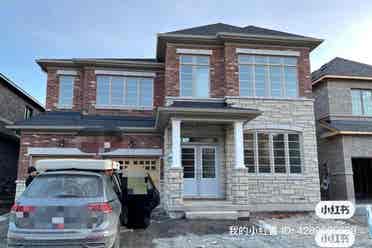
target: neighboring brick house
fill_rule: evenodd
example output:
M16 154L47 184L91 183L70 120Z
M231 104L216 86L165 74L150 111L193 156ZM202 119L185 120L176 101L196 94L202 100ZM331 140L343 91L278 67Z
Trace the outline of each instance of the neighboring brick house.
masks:
M313 88L313 92L315 100L315 111L317 123L318 147L318 155L321 178L324 185L329 185L328 190L324 192L324 196L334 200L346 199L359 202L368 201L372 200L372 183L370 177L372 173L372 65L365 64L340 58L335 58L323 66L312 74Z
M0 73L0 197L3 198L11 197L15 190L15 183L17 172L17 167L19 152L19 135L12 131L5 128L6 125L12 125L16 121L30 118L32 116L44 111L44 107L36 100L19 87L17 85L4 75Z
M156 59L43 59L36 61L48 75L47 88L46 113L30 120L16 123L13 128L21 131L21 148L18 179L23 181L28 166L38 159L64 157L81 157L110 158L120 161L127 170L140 166L154 174L161 190L161 205L174 217L199 211L214 210L228 211L231 216L244 216L250 211L294 211L313 210L320 197L314 116L310 72L309 53L320 44L323 40L251 26L239 27L220 23L171 32L158 34Z

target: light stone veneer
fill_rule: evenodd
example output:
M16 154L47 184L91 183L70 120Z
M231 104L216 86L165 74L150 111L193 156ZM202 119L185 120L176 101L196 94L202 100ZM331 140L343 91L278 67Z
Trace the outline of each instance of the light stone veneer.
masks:
M244 130L257 129L263 130L266 129L272 130L277 129L298 131L302 134L303 158L303 174L254 174L248 173L246 169L234 169L234 160L233 129L231 128L226 130L226 142L227 199L232 200L236 204L249 205L250 211L297 211L314 210L315 206L320 200L320 195L315 128L313 105L313 101L304 99L279 100L232 98L227 98L227 103L235 107L258 109L263 112L261 116L245 124Z
M226 124L224 134L224 151L225 155L221 167L224 174L223 187L225 187L224 198L236 205L240 205L244 210L248 209L252 212L263 211L313 211L320 200L320 193L314 118L313 101L309 99L276 100L264 99L232 98L226 98L226 102L234 107L257 109L263 112L259 117L246 123L244 127L245 130L290 130L300 132L302 137L303 159L303 174L249 174L246 168L235 169L233 124ZM183 170L171 168L171 161L170 157L171 149L171 129L168 125L164 132L164 183L162 193L162 205L172 217L181 217L183 204Z

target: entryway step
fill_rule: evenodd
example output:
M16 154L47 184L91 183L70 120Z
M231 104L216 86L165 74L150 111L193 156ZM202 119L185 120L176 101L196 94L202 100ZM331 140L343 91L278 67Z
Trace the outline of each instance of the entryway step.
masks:
M185 214L186 219L201 219L220 220L237 220L239 215L238 212L239 211L186 211Z

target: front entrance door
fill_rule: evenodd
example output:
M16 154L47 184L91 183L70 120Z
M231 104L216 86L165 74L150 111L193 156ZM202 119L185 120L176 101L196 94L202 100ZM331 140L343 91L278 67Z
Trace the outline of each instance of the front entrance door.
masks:
M186 145L182 147L182 164L184 171L184 196L187 197L214 198L219 196L218 177L218 166L216 157L216 153L217 147L210 145Z

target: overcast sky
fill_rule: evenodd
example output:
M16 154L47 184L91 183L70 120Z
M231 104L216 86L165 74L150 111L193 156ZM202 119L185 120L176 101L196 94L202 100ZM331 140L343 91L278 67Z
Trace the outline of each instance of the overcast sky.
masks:
M65 0L61 1L45 0L0 0L1 13L0 18L1 31L0 46L0 71L12 79L20 86L43 103L45 102L46 76L34 61L38 58L114 57L155 57L156 33L169 31L219 22L240 26L252 25L326 39L311 55L312 71L337 56L372 64L372 0L304 0L242 0L238 1L186 0L131 0Z

